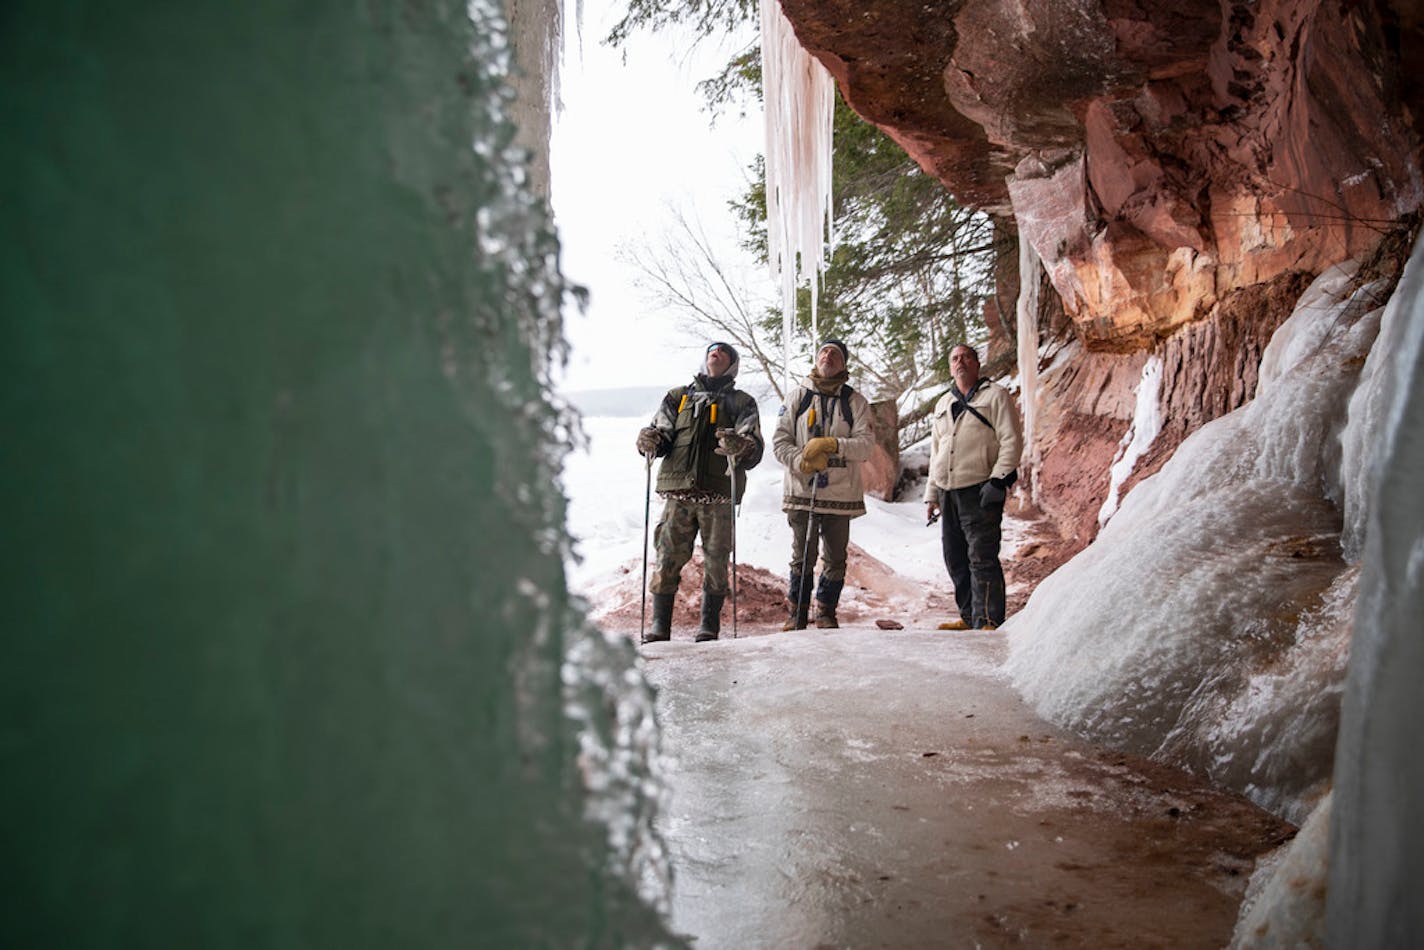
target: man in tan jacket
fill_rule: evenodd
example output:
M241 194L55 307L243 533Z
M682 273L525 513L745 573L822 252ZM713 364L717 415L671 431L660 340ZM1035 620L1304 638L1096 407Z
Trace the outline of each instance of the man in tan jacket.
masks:
M953 382L949 391L937 403L933 414L929 472L924 497L931 522L943 512L941 531L943 557L953 585L961 620L940 624L940 629L995 629L1005 617L1005 581L999 558L1002 519L1007 488L1014 482L1022 448L1021 426L1010 394L1002 387L979 376L980 364L975 349L961 342L952 349L950 359Z
M846 572L850 520L865 513L861 464L870 457L874 445L869 402L848 385L848 349L842 341L828 339L819 347L813 369L798 386L792 387L781 407L773 440L773 454L785 467L782 505L793 533L788 594L789 617L782 629L806 629L813 588L817 604L816 626L820 628L838 628L836 612ZM821 558L820 585L816 584L815 558L819 542Z

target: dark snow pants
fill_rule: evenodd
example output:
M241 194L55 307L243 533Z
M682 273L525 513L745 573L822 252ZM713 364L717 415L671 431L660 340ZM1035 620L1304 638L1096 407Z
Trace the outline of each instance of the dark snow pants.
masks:
M972 628L983 628L986 624L1001 625L1005 618L1005 579L999 559L1003 505L980 506L980 484L963 488L939 492L941 514L943 558L954 587L955 598L962 620Z
M813 517L803 510L787 511L787 521L792 530L792 558L789 564L793 590L789 592L788 599L794 602L809 601L816 567L816 554L819 546L820 560L820 585L816 592L819 600L834 607L838 601L847 567L850 516L816 512ZM809 547L810 564L803 563Z

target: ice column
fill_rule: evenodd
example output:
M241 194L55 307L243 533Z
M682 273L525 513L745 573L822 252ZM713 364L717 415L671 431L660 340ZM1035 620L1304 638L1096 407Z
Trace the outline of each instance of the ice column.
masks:
M1037 467L1035 430L1038 382L1038 315L1041 261L1038 254L1024 235L1019 235L1019 263L1020 287L1016 311L1017 325L1017 349L1024 436L1023 458L1035 472Z
M796 288L803 274L810 278L813 339L819 338L817 277L825 269L825 249L831 238L831 157L834 98L834 82L826 69L803 49L776 0L761 0L762 61L766 132L765 158L768 256L773 281L779 284L782 298L784 382L789 388L792 327L795 317Z
M1424 506L1418 489L1424 477L1424 244L1418 242L1392 299L1381 341L1389 362L1380 428L1372 434L1376 457L1370 482L1375 502L1367 515L1359 595L1336 753L1327 910L1327 946L1418 946L1424 935L1424 907L1418 899L1424 876L1424 822L1418 805L1424 784L1424 760L1419 753L1419 724L1424 712L1419 683L1424 657L1420 619L1424 614Z
M1098 516L1099 527L1104 526L1117 510L1122 486L1130 476L1139 458L1146 452L1161 430L1161 416L1159 402L1162 368L1161 358L1153 354L1144 364L1136 396L1136 402L1133 422L1121 442L1110 471L1110 486Z

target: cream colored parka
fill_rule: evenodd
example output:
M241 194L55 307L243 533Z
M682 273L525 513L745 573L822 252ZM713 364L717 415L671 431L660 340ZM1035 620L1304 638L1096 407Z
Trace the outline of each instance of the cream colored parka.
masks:
M961 411L956 420L952 411L957 389L953 389L939 399L932 415L929 474L923 495L926 502L937 501L937 491L958 489L1005 477L1019 465L1022 448L1022 430L1012 396L1002 386L982 379L972 391L968 403L992 424L992 429L968 411Z
M856 516L865 514L861 464L870 457L874 444L870 404L866 398L852 388L849 400L851 421L845 421L840 387L835 394L822 398L809 377L789 392L780 410L773 438L773 454L785 468L782 511L805 510L811 507L811 475L800 472L802 450L811 436L808 430L810 411L798 416L797 411L807 391L817 393L812 402L821 435L835 437L840 443L815 491L814 513Z

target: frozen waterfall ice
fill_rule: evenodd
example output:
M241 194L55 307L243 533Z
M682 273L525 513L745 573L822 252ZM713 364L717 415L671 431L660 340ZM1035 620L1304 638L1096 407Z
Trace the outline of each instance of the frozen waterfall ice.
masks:
M819 279L825 265L825 248L832 239L831 169L835 91L833 79L821 63L804 50L776 0L760 0L763 88L766 130L765 165L768 259L773 280L780 287L783 324L784 386L789 387L792 331L796 310L796 290L803 276L809 279L813 341L819 339L817 307Z
M126 4L7 4L0 34L0 81L6 108L0 243L24 251L0 256L0 349L5 355L5 574L0 811L6 874L0 945L48 947L646 946L676 944L656 914L660 859L651 829L652 697L626 644L610 642L584 620L565 588L564 506L556 474L570 420L546 391L561 328L558 246L513 139L510 34L499 0L437 0L416 4L178 4L140 0Z
M1016 305L1016 332L1018 369L1024 438L1022 457L1033 474L1033 485L1037 484L1038 450L1034 435L1039 407L1039 346L1038 317L1042 271L1042 264L1038 253L1024 236L1019 236L1019 293Z
M1161 415L1159 401L1161 384L1162 362L1160 355L1152 354L1144 364L1136 393L1134 416L1128 430L1123 437L1110 469L1110 482L1107 495L1099 511L1098 520L1100 526L1106 524L1117 511L1121 488L1131 474L1137 462L1148 450L1161 429Z
M1419 946L1424 939L1424 826L1419 801L1424 784L1424 759L1420 755L1419 730L1424 714L1420 681L1424 666L1424 509L1420 493L1424 480L1424 243L1418 243L1392 300L1381 335L1378 399L1373 400L1379 425L1359 441L1371 447L1356 494L1367 499L1359 599L1355 615L1355 635L1342 708L1331 822L1331 862L1327 902L1328 946Z
M1016 685L1044 717L1110 743L1184 765L1298 823L1328 786L1356 576L1340 556L1341 511L1330 499L1340 494L1340 439L1350 398L1381 321L1377 286L1352 283L1353 268L1335 267L1316 280L1264 352L1258 394L1250 404L1195 431L1157 474L1137 485L1091 545L1041 584L1023 610L1007 623L1011 649L1007 667Z

